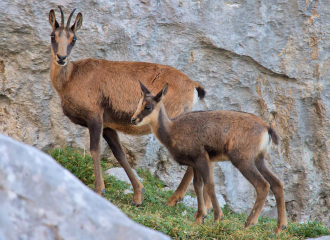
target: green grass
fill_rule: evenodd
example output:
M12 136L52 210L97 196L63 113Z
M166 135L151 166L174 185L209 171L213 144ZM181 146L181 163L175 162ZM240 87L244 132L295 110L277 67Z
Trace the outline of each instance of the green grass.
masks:
M213 224L212 220L213 216L213 212L210 213L205 220L204 226L195 224L193 215L195 210L187 207L180 203L173 207L165 206L167 198L171 196L172 191L161 191L165 184L150 174L150 172L142 170L137 170L138 174L142 178L145 189L144 199L143 204L139 207L134 207L130 205L132 198L132 194L123 194L124 190L130 188L130 185L118 180L113 177L105 177L105 182L106 190L104 197L121 209L126 214L133 220L141 224L164 233L174 239L254 239L299 239L312 238L325 235L330 235L330 228L318 222L310 222L303 224L289 222L288 227L283 233L276 235L273 233L276 226L276 219L264 217L260 217L257 225L249 229L244 229L244 223L247 217L245 214L239 214L233 213L227 205L223 209L225 215L222 221L218 224ZM68 147L64 149L54 149L47 152L49 154L81 180L85 184L93 190L94 182L93 166L91 157L83 154L81 150L75 150ZM105 170L113 166L110 164L102 161L102 169Z

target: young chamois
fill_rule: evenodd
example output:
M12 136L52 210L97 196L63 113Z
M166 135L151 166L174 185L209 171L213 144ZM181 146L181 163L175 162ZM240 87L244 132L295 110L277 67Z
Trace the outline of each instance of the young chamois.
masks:
M190 79L180 71L174 68L158 64L139 62L121 62L93 59L85 59L72 62L68 60L77 39L76 32L82 25L82 14L78 13L74 24L70 27L70 21L75 10L72 10L65 27L64 22L64 15L60 6L61 14L61 24L56 21L54 10L49 11L49 22L52 27L51 40L51 56L50 77L52 84L59 95L61 100L61 104L64 114L74 123L88 128L90 136L90 149L93 161L95 177L95 191L100 195L105 189L100 163L101 136L106 140L115 157L127 173L134 189L133 205L138 205L142 203L144 190L143 186L133 172L127 160L116 131L134 135L142 135L151 133L149 126L135 126L131 124L131 117L135 111L136 105L140 97L140 88L137 79L144 79L144 84L154 91L159 91L167 81L169 85L169 96L164 99L164 105L171 117L177 116L184 112L190 111L195 101L199 98L203 98L205 94L203 87Z
M202 223L203 219L207 212L203 201L203 184L211 200L214 211L214 222L218 221L222 218L223 214L217 200L214 188L213 177L213 162L220 161L230 161L255 188L257 193L257 198L252 210L246 221L245 227L249 227L254 224L256 224L270 188L273 192L276 198L278 214L278 222L274 233L278 233L286 228L287 222L286 218L283 185L281 181L274 176L266 166L264 158L272 141L278 145L278 138L274 130L267 125L263 120L249 113L229 111L192 112L183 114L173 119L167 114L162 100L166 93L168 88L168 84L156 95L152 94L142 83L140 83L143 95L138 104L137 110L132 117L131 121L136 126L149 125L153 133L168 150L176 162L182 165L187 165L192 167L194 175L193 183L198 202L198 209L194 216L197 223Z

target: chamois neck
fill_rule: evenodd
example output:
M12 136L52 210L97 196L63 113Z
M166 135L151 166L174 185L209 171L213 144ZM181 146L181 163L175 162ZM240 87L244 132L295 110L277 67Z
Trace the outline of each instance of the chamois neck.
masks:
M56 90L56 91L60 93L69 79L70 76L72 71L73 65L73 63L69 61L68 62L65 66L60 66L57 64L56 63L53 57L52 57L51 61L50 72L50 77L52 84Z
M155 117L150 123L151 129L155 136L166 146L172 145L171 144L170 134L172 125L173 124L167 113L163 104L162 102L161 104L158 113Z

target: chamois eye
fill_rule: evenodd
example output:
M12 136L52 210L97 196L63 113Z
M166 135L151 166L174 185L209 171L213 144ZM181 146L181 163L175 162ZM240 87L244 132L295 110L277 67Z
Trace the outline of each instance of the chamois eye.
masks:
M144 109L147 110L151 110L152 107L150 105L146 105Z
M74 45L77 39L74 37L72 40L71 45Z
M51 36L51 41L52 43L55 42L55 35L53 34L49 35Z

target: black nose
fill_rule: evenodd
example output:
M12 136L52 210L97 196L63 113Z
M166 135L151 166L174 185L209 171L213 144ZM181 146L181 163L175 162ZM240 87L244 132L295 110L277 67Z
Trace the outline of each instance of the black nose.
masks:
M63 61L68 57L66 56L60 56L58 53L57 56L59 60L59 61Z
M132 124L136 124L136 122L137 118L131 118L131 120Z

